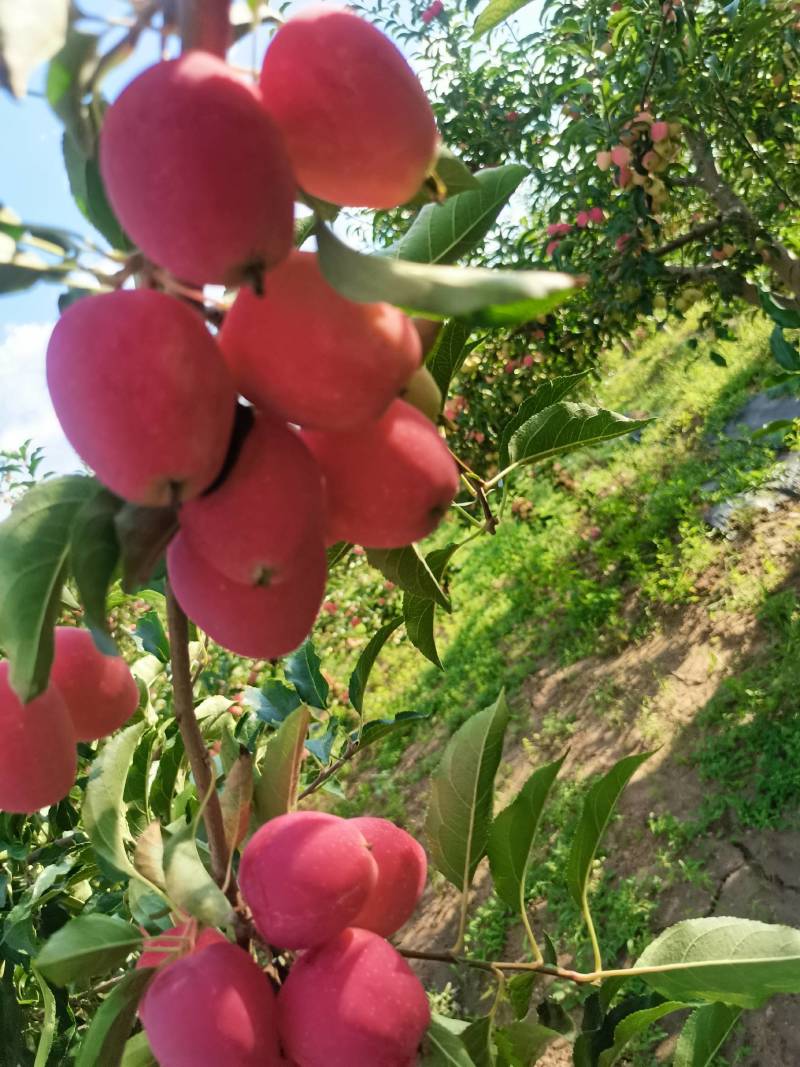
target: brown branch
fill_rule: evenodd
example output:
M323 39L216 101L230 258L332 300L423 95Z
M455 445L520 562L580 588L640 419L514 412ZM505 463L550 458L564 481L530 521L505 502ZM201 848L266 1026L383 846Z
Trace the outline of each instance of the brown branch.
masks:
M655 71L657 61L665 33L669 15L672 11L670 4L665 4L651 62L643 88L640 104L641 109L645 108L649 90Z
M230 0L179 0L180 18L180 30L183 52L195 49L206 51L224 58L232 40L232 30L230 20Z
M719 229L723 224L724 220L721 215L714 219L698 225L676 238L650 251L651 256L662 257L689 244L702 239Z
M174 711L194 779L198 797L208 797L203 813L211 860L211 873L218 885L223 886L226 881L228 862L228 850L219 798L209 755L195 716L188 644L188 620L173 594L171 587L167 585L167 614L171 661ZM236 890L234 886L229 888L235 897Z
M153 0L142 8L125 35L107 52L101 56L88 81L86 88L88 94L93 95L105 73L111 69L124 57L131 53L135 47L143 31L148 28L153 18L161 6L159 0Z
M304 791L299 794L298 801L302 800L315 792L328 780L340 770L342 766L355 756L361 748L360 743L349 741L342 755L317 776Z
M447 952L431 952L409 949L399 946L396 950L406 958L463 965L490 972L505 971L534 972L571 981L580 984L597 981L597 977L594 973L586 974L567 969L535 962L512 962L477 960Z
M731 292L753 306L760 307L759 291L758 287L736 272L724 267L711 265L684 266L667 264L664 269L673 280L684 282L695 282L701 284L712 283Z

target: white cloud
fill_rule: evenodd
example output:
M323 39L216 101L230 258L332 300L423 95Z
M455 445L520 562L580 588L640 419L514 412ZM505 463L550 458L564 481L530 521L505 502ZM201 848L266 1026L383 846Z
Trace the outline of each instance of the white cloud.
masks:
M35 322L9 325L0 330L0 449L15 449L28 439L45 450L44 469L60 472L70 472L82 469L80 461L64 437L52 406L46 386L45 367L46 347L53 324Z

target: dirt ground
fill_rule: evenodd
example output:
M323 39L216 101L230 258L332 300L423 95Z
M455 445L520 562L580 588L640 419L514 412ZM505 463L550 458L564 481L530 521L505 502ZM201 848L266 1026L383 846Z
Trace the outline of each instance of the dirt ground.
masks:
M509 738L499 779L502 783L498 809L515 793L533 769L520 738L540 734L544 719L556 712L574 725L565 773L592 774L609 768L622 754L656 748L656 753L635 776L620 804L625 817L614 831L614 869L623 875L645 874L653 866L652 836L642 833L650 812L665 812L686 820L697 808L706 788L682 757L696 734L695 718L724 680L757 654L765 639L754 612L726 609L720 592L727 587L725 562L702 577L698 602L661 619L655 632L610 659L590 658L563 669L542 669L529 677L514 705L522 713L523 729ZM680 883L660 894L655 923L659 930L685 917L728 914L800 926L800 832L771 830L707 839L689 848L706 872L703 884ZM764 1010L745 1014L745 1020L724 1052L739 1067L800 1067L800 1017L796 998L774 998ZM781 568L785 587L800 584L796 561L800 524L800 506L789 507L765 518L756 525L735 551L737 574L758 574L765 555ZM449 886L431 888L401 940L445 950L453 944L457 926L457 895ZM454 977L448 965L425 964L425 980L441 988ZM541 1063L546 1067L566 1067L571 1061L566 1045L552 1046ZM523 942L518 930L511 930L506 959L521 959ZM476 900L484 899L490 888L486 870L479 869L475 890ZM564 749L563 741L543 751L541 740L537 744L537 762ZM467 986L461 995L476 1008L482 988ZM669 1062L674 1040L666 1040L656 1054L658 1061ZM412 820L422 822L423 809L412 810ZM417 756L412 747L405 756L410 767Z

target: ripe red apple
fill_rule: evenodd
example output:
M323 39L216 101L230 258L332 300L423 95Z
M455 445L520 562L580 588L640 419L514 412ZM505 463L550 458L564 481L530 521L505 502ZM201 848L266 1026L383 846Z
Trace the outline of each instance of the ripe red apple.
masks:
M423 987L406 962L388 942L370 931L350 928L327 943L304 954L296 961L278 996L278 1022L284 1050L299 1067L408 1067L416 1062L416 1051L430 1020L428 1001Z
M55 652L51 675L51 684L56 686L65 702L74 727L76 739L80 741L93 741L112 733L124 724L137 709L139 696L137 685L126 663L121 656L105 655L97 648L89 631L73 627L57 627L55 631Z
M299 646L310 631L323 598L327 569L325 551L320 539L299 548L295 561L296 567L281 583L268 587L258 587L232 582L190 547L183 534L178 533L167 550L167 568L170 584L183 611L217 643L239 655L254 659L272 659L284 656Z
M137 969L167 965L186 955L203 950L213 944L221 943L228 944L227 939L216 929L209 927L198 930L196 922L188 921L179 924L159 934L146 938L142 952L136 964Z
M421 363L421 341L410 319L400 310L386 303L360 304L345 299L324 280L314 253L295 252L267 277L264 297L242 288L220 332L220 345L239 390L258 406L273 409L290 422L319 429L349 429L380 416Z
M161 1067L271 1067L283 1065L278 1044L275 997L268 978L244 950L233 944L214 943L185 956L156 973L147 988L139 1013L153 1054Z
M146 256L178 277L192 282L236 284L244 279L255 278L285 257L292 246L295 184L281 135L262 107L258 90L235 74L221 58L193 50L178 59L161 62L143 72L128 85L106 114L100 139L100 165L108 196L125 230Z
M458 490L458 470L443 440L427 418L402 400L395 400L379 420L351 432L335 433L304 431L303 436L322 468L327 490L327 535L330 542L345 540L376 548L399 547L425 538L438 524Z
M388 820L374 817L358 817L349 820L365 837L378 868L378 879L363 907L350 925L369 930L388 938L407 922L419 901L425 885L427 870L427 862L424 849L412 836Z
M260 81L265 107L283 133L298 183L309 194L337 204L383 209L394 207L414 197L433 162L438 142L433 112L418 79L396 46L374 26L348 11L315 5L298 13L279 29L267 50Z
M241 893L252 912L256 927L267 942L280 948L302 949L325 942L348 926L364 905L378 878L378 869L363 835L351 822L323 812L299 811L279 816L263 825L250 840L243 852L239 872Z
M231 581L254 585L268 586L285 580L292 572L298 547L312 538L323 543L324 503L322 476L317 463L296 432L267 412L258 413L232 470L220 488L185 505L180 512L181 529L188 544ZM232 523L231 516L245 516L244 521Z
M77 768L77 760L74 731L65 702L58 690L51 686L42 694L24 706L9 685L9 664L5 661L0 664L0 810L16 813L32 813L56 803L68 793L74 782Z
M50 395L61 426L74 449L111 491L136 504L159 506L198 495L214 480L224 461L233 425L236 394L218 347L198 314L176 299L154 290L125 290L88 297L70 306L55 326L47 350L47 378Z

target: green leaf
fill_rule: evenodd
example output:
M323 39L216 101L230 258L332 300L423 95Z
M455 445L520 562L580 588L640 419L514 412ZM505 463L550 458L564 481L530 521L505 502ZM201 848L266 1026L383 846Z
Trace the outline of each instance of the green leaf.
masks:
M34 965L31 970L41 992L43 1004L43 1019L35 1056L34 1067L46 1067L53 1043L56 1027L56 1002L52 990Z
M200 817L200 813L192 822L182 827L164 843L164 870L167 893L174 905L209 926L224 926L231 920L232 910L230 903L204 866L199 854L196 841L197 825Z
M64 278L63 272L52 269L42 260L27 254L20 254L8 262L0 262L0 294L6 294L21 291L31 287L40 281L62 282Z
M445 195L449 198L469 190L480 188L481 184L476 174L445 145L440 145L435 166L435 174L437 179L445 188Z
M496 1031L495 1038L498 1050L505 1058L511 1067L527 1067L538 1059L548 1044L562 1035L535 1021L524 1020L512 1023Z
M711 917L683 921L668 929L646 948L634 965L633 975L641 978L663 996L688 1002L709 1001L750 1008L758 1008L774 993L800 993L800 931L784 926L728 917Z
M348 555L352 547L352 543L345 541L339 541L327 548L326 552L328 569L329 570Z
M566 875L568 888L578 906L582 905L595 855L622 792L635 771L653 754L649 752L625 757L616 763L613 768L593 784L586 794L567 865Z
M67 34L70 0L26 0L22 3L17 0L0 0L0 84L18 98L25 97L30 76L39 65L49 59L62 47Z
M323 274L330 285L347 298L356 302L388 302L420 314L440 318L456 317L471 323L490 326L515 325L548 313L574 291L576 282L570 275L544 271L503 271L480 267L459 267L436 264L426 264L358 252L342 242L321 222L316 228L319 263Z
M434 631L435 601L405 592L403 600L403 614L407 635L412 644L436 666L440 669L444 669L439 656L435 641ZM426 556L425 561L435 580L440 584L447 565L458 547L459 543L451 543L441 549L434 550Z
M123 1055L119 1067L159 1067L153 1055L145 1032L141 1031L126 1042Z
M296 689L291 689L275 679L268 679L260 689L249 686L245 687L243 699L243 704L255 711L259 719L272 725L278 725L283 722L292 711L303 703Z
M490 0L489 4L482 10L475 22L472 39L476 40L483 36L496 26L505 21L517 12L528 5L532 0Z
M539 977L535 972L529 971L513 975L506 983L506 993L516 1019L521 1020L526 1016L530 1007L530 1002L535 984Z
M157 611L151 610L138 618L134 634L137 644L142 650L155 656L164 665L170 661L170 645L161 617Z
M53 654L53 628L60 609L61 588L65 579L72 526L81 507L97 490L95 479L79 476L69 476L41 482L28 491L0 526L0 643L10 659L10 682L20 699L27 702L42 693L47 685Z
M360 655L355 668L350 677L348 693L350 701L359 714L363 715L363 702L369 675L382 648L390 636L399 626L403 619L398 617L385 624L374 634Z
M114 250L131 251L133 246L116 217L106 196L95 148L87 155L87 149L68 130L63 137L63 156L71 193L79 210L86 218L105 238Z
M536 462L579 448L599 443L617 437L626 435L649 424L652 420L634 420L608 410L570 402L561 402L551 405L530 418L516 429L508 439L508 454L512 462Z
M478 864L485 852L491 823L494 779L501 758L503 738L509 716L505 695L501 693L495 704L475 714L462 725L449 740L438 768L432 778L429 805L425 827L434 863L443 875L462 893L468 889Z
M444 1023L434 1016L424 1038L421 1062L424 1067L477 1067L466 1049L460 1036L447 1027Z
M294 686L303 701L312 707L325 710L330 687L320 671L320 660L309 638L298 650L290 655L284 662L284 670L286 677Z
M132 876L136 872L125 850L125 841L130 838L123 799L126 781L132 765L134 753L146 727L144 721L128 727L106 742L92 766L85 790L81 814L85 828L98 859L123 875Z
M421 209L408 230L398 242L382 252L383 256L425 264L452 264L480 245L528 171L521 165L512 164L485 170L472 176L477 188L467 190L451 197L441 204L429 204Z
M247 832L253 797L253 758L249 752L243 751L228 772L220 796L220 804L226 841L230 855L235 851Z
M106 490L99 487L97 491L78 511L72 527L70 542L70 568L75 579L85 612L86 623L100 638L104 652L115 652L115 647L108 636L106 617L106 599L119 557L119 548L114 519L123 502Z
M144 507L127 503L119 510L115 521L117 537L120 546L123 590L128 593L133 593L148 581L178 528L177 510L172 507Z
M359 743L360 749L415 723L431 719L432 712L401 712L392 718L372 719L363 724L360 730L353 731L350 735L350 740Z
M759 298L762 306L767 315L780 327L791 329L796 329L800 328L800 311L794 309L782 307L763 290L759 292Z
M599 1057L598 1067L609 1067L616 1062L629 1042L636 1036L644 1031L661 1018L676 1011L685 1010L686 1005L678 1001L666 1001L657 1005L632 1012L620 1021L615 1027L613 1047L603 1050Z
M51 61L47 70L46 93L48 102L67 130L88 154L95 139L93 124L89 117L89 108L84 102L87 84L94 71L98 58L98 36L77 30L71 25L64 45Z
M785 370L793 371L800 370L800 353L795 345L785 339L781 326L775 325L770 337L770 349L775 360Z
M496 893L509 907L520 914L525 914L525 882L531 850L547 797L567 754L559 759L536 770L528 779L514 800L494 819L489 834L487 851Z
M399 549L366 549L367 561L404 591L420 598L434 601L449 612L451 608L450 602L431 570L427 562L422 558L416 545L410 545Z
M259 825L292 810L296 804L297 789L305 742L307 736L310 714L308 706L302 705L291 712L267 744L259 769L260 775L254 787L253 801L256 818Z
M437 385L443 398L447 395L452 379L460 369L468 355L479 342L468 343L471 331L469 326L457 320L452 320L444 324L426 358L426 365Z
M523 401L518 411L503 428L499 446L499 461L502 468L509 463L508 444L511 436L533 416L564 399L589 373L585 371L548 380L538 385L532 394Z
M122 1062L127 1040L135 1020L138 1005L148 983L154 972L154 968L142 968L129 971L100 1005L93 1017L75 1061L75 1067L117 1067Z
M678 1039L673 1060L673 1067L709 1067L716 1062L716 1055L727 1038L741 1014L741 1008L721 1003L712 1003L698 1008L694 1011L685 1024Z
M476 1019L465 1028L460 1035L463 1044L476 1067L493 1067L494 1057L491 1043L492 1017L488 1015Z
M35 966L49 981L58 986L64 986L75 981L83 981L106 973L120 966L132 952L140 946L143 938L137 929L118 917L94 913L77 917L69 921L47 940L35 960Z

